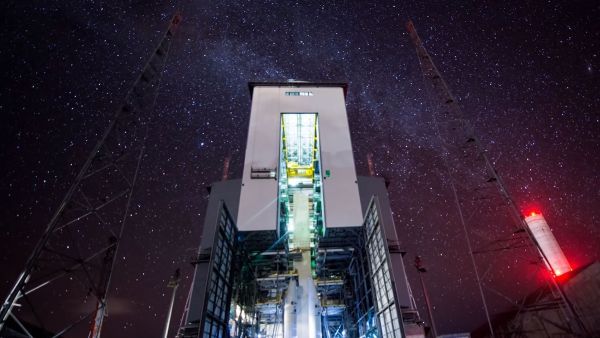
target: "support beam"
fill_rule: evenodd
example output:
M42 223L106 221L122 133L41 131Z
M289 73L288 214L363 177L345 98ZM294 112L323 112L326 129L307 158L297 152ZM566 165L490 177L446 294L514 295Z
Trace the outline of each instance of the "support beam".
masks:
M98 283L95 277L103 273L98 267L105 265L91 261L88 257L99 257L105 244L95 239L112 236L117 240L114 247L113 262L127 220L143 154L161 77L175 31L181 20L180 14L176 14L169 23L167 30L137 79L125 97L124 103L117 111L99 141L92 150L65 196L52 217L8 295L0 307L0 335L17 299L31 292L31 284L36 285L53 286L45 276L68 276L80 270L84 272L86 287L93 290L99 304L97 313L103 318L102 312L106 304L106 292L96 292L100 289L108 289L110 285L110 270ZM77 238L87 238L85 246L74 240L70 233L77 230L86 232L87 236ZM56 300L32 300L30 311L35 311L34 307L43 303L53 302L60 305L61 298L57 296ZM80 318L75 318L58 332L64 333L80 323ZM100 329L98 325L95 336L99 336ZM71 266L77 266L76 270L67 270Z

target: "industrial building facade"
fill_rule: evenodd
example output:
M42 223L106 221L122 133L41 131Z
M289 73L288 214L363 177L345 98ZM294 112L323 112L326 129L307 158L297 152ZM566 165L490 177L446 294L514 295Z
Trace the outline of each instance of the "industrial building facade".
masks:
M179 337L391 337L422 336L423 332L407 279L384 180L379 177L357 177L355 167L345 106L346 83L283 82L279 83L250 83L252 103L247 144L242 178L217 182L212 185L192 285L186 306L185 319L179 333Z

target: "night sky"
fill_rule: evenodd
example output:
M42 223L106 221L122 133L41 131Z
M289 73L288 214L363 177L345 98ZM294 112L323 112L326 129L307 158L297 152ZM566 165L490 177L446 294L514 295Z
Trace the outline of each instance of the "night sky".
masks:
M230 178L241 176L250 105L247 81L284 81L288 79L349 82L347 105L358 174L367 174L366 153L373 152L377 172L390 180L389 189L397 230L407 253L407 270L422 316L426 318L416 272L412 265L413 256L421 254L429 271L425 276L440 333L468 331L484 323L469 257L448 186L441 176L440 148L432 124L432 103L404 24L411 17L428 49L518 205L524 210L542 210L574 268L600 258L600 5L594 1L544 2L510 1L469 3L458 1L181 1L7 1L3 2L0 59L0 138L0 295L4 298L46 225L87 156L166 29L169 19L179 7L184 17L172 45L155 108L155 120L134 199L132 217L124 233L113 278L104 336L156 337L161 333L170 297L166 284L174 268L181 267L184 278L177 300L172 327L178 326L192 271L191 260L200 241L208 184L220 179L224 156L232 154ZM535 285L517 282L530 267L502 265L496 285ZM78 301L63 297L76 310ZM520 261L510 255L498 261Z

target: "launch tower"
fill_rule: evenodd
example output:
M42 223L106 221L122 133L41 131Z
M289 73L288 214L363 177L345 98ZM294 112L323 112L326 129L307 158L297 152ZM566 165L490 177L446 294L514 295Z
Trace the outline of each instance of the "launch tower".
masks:
M252 102L247 145L242 178L217 182L212 185L194 277L179 337L402 337L421 333L419 319L407 280L384 180L378 177L361 177L356 175L345 103L347 85L343 83L269 82L249 84Z

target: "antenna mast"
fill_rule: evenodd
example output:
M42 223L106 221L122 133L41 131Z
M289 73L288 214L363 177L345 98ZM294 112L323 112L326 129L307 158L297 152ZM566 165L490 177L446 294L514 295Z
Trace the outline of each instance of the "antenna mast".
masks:
M474 267L492 338L494 334L479 274L477 268L467 229L467 222L477 216L492 224L498 220L489 219L490 215L498 215L497 210L491 204L491 194L500 195L499 208L511 217L515 226L512 236L519 234L525 234L523 240L536 249L540 263L547 263L548 259L540 248L539 244L532 234L516 204L509 193L504 183L485 153L468 120L464 118L461 110L422 42L412 21L408 21L406 27L410 37L416 49L423 75L432 90L437 106L434 112L434 121L444 152L443 156L454 197L463 225L472 261ZM558 301L565 310L565 316L571 328L572 332L585 335L585 329L565 295L563 291L554 278L549 278L554 293L559 295ZM509 246L493 250L498 251L513 248Z
M110 286L111 274L118 248L128 216L143 154L160 81L175 31L182 18L177 13L171 20L167 30L140 74L125 97L124 103L117 111L99 141L95 146L51 219L0 309L0 335L8 330L6 324L9 316L27 336L31 335L16 315L24 314L37 319L38 326L52 331L57 338L85 323L92 323L87 337L98 338L106 309L107 293ZM83 304L90 295L95 297L94 308L65 320L67 323L58 322L53 318L44 323L40 315L51 313L49 306L61 306L65 292L69 292L69 301L80 296Z

